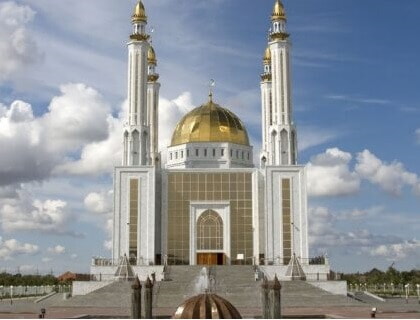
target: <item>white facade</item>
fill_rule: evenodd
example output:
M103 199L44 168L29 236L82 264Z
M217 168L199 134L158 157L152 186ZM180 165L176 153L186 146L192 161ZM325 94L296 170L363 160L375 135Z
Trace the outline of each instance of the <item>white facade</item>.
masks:
M139 267L168 263L199 264L215 258L218 264L250 263L282 267L288 264L293 254L297 256L304 268L309 270L306 171L304 166L297 165L297 134L292 119L290 68L290 46L284 18L276 18L273 13L271 37L266 54L261 84L262 122L262 138L261 167L255 167L253 163L253 147L247 143L238 143L238 137L221 141L189 141L167 147L167 163L161 163L158 147L158 114L160 85L157 81L156 59L148 57L150 46L145 30L146 21L134 23L134 32L128 45L129 57L128 95L129 109L127 124L124 129L124 147L123 166L115 168L114 181L113 262L127 254ZM220 124L220 131L237 130L228 124ZM216 105L208 105L221 114L219 121L223 120L223 110ZM325 269L319 269L326 278ZM206 128L215 127L211 122ZM204 214L208 219L202 222Z

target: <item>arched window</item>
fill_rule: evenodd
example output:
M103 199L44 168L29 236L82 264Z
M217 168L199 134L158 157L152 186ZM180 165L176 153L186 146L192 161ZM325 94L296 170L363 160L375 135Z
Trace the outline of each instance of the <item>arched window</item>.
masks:
M223 250L223 222L221 218L218 213L212 210L207 210L198 218L197 225L197 250Z

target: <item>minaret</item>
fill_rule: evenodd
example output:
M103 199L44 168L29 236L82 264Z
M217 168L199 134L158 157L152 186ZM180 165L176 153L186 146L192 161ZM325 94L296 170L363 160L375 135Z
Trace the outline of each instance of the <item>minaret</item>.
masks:
M297 145L296 130L292 120L291 89L290 56L290 48L289 35L286 31L286 15L284 7L280 0L276 0L271 18L272 24L269 37L269 48L270 54L266 51L264 62L264 72L261 85L262 90L263 128L263 150L261 156L262 164L271 166L286 165L297 165ZM269 56L271 61L271 67L268 58Z
M132 17L133 32L128 43L129 60L128 65L128 104L129 108L128 121L124 130L124 147L123 166L138 166L151 164L150 145L150 129L148 115L147 94L148 72L148 65L147 56L150 46L148 42L149 37L146 33L147 18L144 7L141 0L139 0L134 10Z
M160 156L158 148L158 118L159 96L160 83L158 81L159 75L156 71L157 61L155 52L152 46L150 45L147 58L148 62L148 72L147 95L147 108L149 111L150 139L150 153L152 165L160 166Z
M271 61L271 51L269 45L265 51L263 61L263 73L261 76L261 92L262 114L262 145L261 164L267 164L268 157L269 143L269 131L272 124L272 84Z

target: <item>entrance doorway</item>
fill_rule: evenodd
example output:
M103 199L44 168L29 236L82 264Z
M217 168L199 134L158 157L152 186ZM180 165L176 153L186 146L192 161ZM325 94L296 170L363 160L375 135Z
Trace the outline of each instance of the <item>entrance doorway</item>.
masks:
M197 264L200 265L223 265L224 263L224 253L197 253Z

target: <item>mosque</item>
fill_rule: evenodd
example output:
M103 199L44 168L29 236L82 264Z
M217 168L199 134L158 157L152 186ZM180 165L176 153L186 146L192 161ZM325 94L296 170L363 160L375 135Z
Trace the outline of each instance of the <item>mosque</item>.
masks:
M305 166L297 164L297 132L293 120L290 56L290 36L286 28L286 14L282 1L276 0L272 13L268 44L263 57L261 80L262 147L258 165L254 163L253 147L250 143L246 127L240 118L214 98L211 91L207 100L180 119L173 132L171 143L167 148L164 164L158 147L159 75L157 71L157 58L146 29L148 19L144 5L139 0L132 16L133 30L128 43L128 114L122 137L124 148L122 164L114 169L114 205L112 251L112 262L126 256L136 269L166 265L254 265L276 267L276 274L284 275L289 264L297 262L306 273L312 272L308 251L307 187ZM102 259L94 259L90 272L99 273L107 263ZM327 275L329 268L326 264L320 273ZM111 262L108 267L116 268L116 264Z

